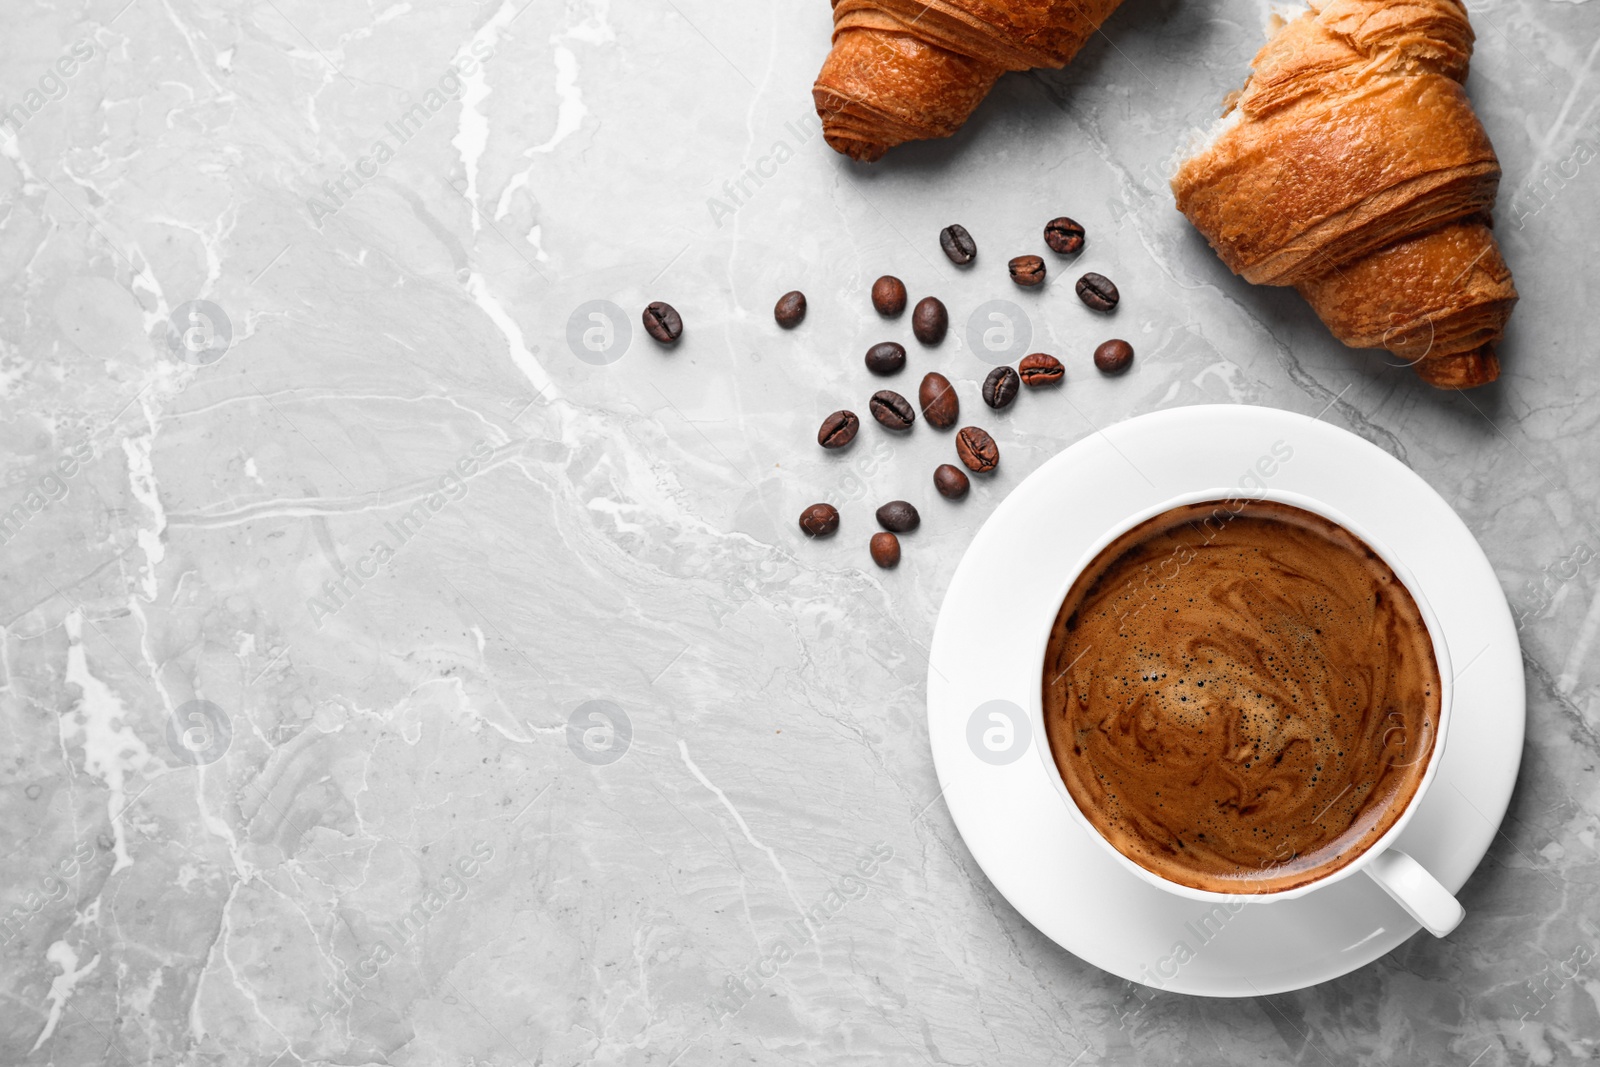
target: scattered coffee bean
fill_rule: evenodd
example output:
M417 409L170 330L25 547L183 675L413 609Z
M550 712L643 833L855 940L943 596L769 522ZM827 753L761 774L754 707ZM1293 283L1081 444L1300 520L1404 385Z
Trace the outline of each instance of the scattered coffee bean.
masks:
M958 457L969 470L980 473L992 472L997 466L999 459L999 450L991 436L981 428L968 426L958 431L956 442Z
M883 390L874 394L869 402L869 409L877 421L885 427L891 430L901 431L910 429L915 419L915 412L910 403L902 396L894 391Z
M805 296L799 291L791 291L782 296L775 306L774 313L777 324L786 329L792 329L799 325L806 315L807 303Z
M649 304L644 311L642 317L644 327L651 337L663 345L671 345L677 342L683 331L683 324L678 312L668 303L657 301Z
M929 372L923 379L919 389L919 404L923 414L928 423L938 429L947 429L954 425L959 417L959 399L952 385L945 376L937 372Z
M806 508L801 514L799 521L800 528L807 536L815 538L829 536L837 531L840 519L838 511L831 504L819 503Z
M963 471L951 464L942 464L934 471L934 482L936 489L941 496L952 500L961 499L968 493L970 486L969 479Z
M872 288L871 295L873 306L881 316L893 318L903 313L907 302L907 292L903 283L897 277L885 275L877 279Z
M1008 265L1011 278L1017 285L1025 287L1034 287L1044 283L1046 275L1046 267L1041 257L1034 255L1025 255L1011 259Z
M870 551L873 561L879 566L886 569L895 567L901 559L900 542L893 532L880 532L873 535L870 541Z
M932 296L921 299L913 310L912 326L913 332L917 339L925 345L934 346L939 344L945 337L948 327L948 313L943 302Z
M875 511L877 520L884 529L897 533L908 532L916 529L920 524L920 516L916 508L905 500L896 500L885 504Z
M850 444L855 438L860 426L859 417L849 410L840 410L831 414L824 419L817 436L818 443L825 449L840 449Z
M939 237L940 245L946 256L954 263L958 265L970 264L975 257L977 251L975 242L967 230L959 224L952 224L941 231Z
M1098 346L1094 354L1094 363L1099 370L1107 374L1119 374L1127 370L1134 357L1134 350L1128 342L1120 339L1111 339Z
M1064 378L1064 366L1057 358L1044 353L1034 353L1026 356L1019 362L1019 371L1022 382L1030 387L1038 387L1056 384Z
M1008 366L1000 366L994 368L987 376L982 387L982 396L987 405L997 410L1007 407L1014 401L1019 391L1019 377L1016 371Z
M1089 272L1082 276L1076 284L1076 292L1082 302L1093 310L1108 312L1116 308L1121 297L1116 287L1110 280L1097 273Z
M1082 250L1086 237L1086 231L1080 224L1068 217L1058 217L1046 224L1044 231L1045 242L1054 252L1065 255L1076 254Z
M896 342L882 342L870 347L865 356L865 365L871 373L882 376L892 375L904 368L906 361L906 351L903 346Z

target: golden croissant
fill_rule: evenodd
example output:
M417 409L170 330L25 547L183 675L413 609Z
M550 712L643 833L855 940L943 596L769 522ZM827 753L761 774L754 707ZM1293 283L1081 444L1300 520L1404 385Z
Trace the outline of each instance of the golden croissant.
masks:
M833 45L814 86L813 95L829 146L863 162L878 159L891 147L907 141L950 136L966 121L1004 71L1064 66L1121 2L1112 0L833 0Z
M1464 388L1494 381L1500 371L1494 349L1518 296L1489 224L1501 171L1493 148L1463 89L1474 37L1460 0L1313 0L1312 10L1282 25L1255 58L1250 75L1208 144L1181 164L1172 183L1178 206L1234 272L1252 283L1295 286L1337 338L1351 347L1387 348L1435 387Z

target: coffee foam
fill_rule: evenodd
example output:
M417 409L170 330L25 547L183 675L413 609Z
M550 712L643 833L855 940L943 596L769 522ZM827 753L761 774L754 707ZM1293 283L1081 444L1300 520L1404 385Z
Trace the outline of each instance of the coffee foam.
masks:
M1074 584L1059 612L1044 663L1045 726L1057 767L1080 809L1110 842L1137 864L1178 883L1223 892L1256 893L1288 889L1326 875L1362 853L1399 818L1426 770L1440 716L1440 685L1431 642L1416 603L1388 566L1354 535L1320 516L1275 502L1245 503L1236 514L1218 501L1172 509L1129 531L1101 552Z

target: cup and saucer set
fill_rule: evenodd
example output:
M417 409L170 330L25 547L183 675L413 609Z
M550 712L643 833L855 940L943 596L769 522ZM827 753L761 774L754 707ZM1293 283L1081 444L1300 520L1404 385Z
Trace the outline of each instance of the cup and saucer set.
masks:
M931 747L943 798L968 848L993 884L1024 917L1067 951L1115 975L1156 989L1221 998L1285 993L1335 978L1376 960L1422 929L1444 937L1463 917L1455 895L1485 855L1505 813L1518 772L1525 724L1523 669L1514 621L1494 572L1472 534L1444 499L1404 464L1355 435L1306 416L1269 408L1213 404L1161 411L1113 425L1076 443L1032 473L999 506L971 543L947 590L931 644L927 689ZM1439 720L1425 772L1400 816L1361 854L1308 883L1274 893L1217 893L1170 881L1118 851L1076 804L1055 764L1046 735L1041 681L1047 640L1072 580L1118 535L1175 506L1228 498L1276 501L1316 513L1348 529L1378 553L1414 597L1432 641L1441 685ZM1018 581L1017 559L1029 560L1026 580Z

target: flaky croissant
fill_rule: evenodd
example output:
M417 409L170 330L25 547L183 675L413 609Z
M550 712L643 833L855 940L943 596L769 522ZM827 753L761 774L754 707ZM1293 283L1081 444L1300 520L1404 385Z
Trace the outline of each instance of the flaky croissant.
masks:
M1064 66L1118 5L1121 0L833 0L833 45L814 86L813 95L828 145L860 161L877 160L892 146L908 141L949 136L965 122L1004 71Z
M1474 37L1460 0L1313 0L1310 11L1283 25L1254 59L1252 73L1209 144L1182 163L1172 183L1178 206L1235 273L1257 284L1294 285L1338 339L1353 347L1384 347L1407 361L1424 380L1439 387L1464 388L1493 381L1500 371L1492 345L1500 339L1517 295L1488 222L1501 171L1491 144L1463 89Z

